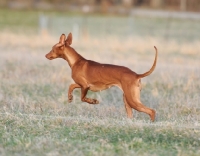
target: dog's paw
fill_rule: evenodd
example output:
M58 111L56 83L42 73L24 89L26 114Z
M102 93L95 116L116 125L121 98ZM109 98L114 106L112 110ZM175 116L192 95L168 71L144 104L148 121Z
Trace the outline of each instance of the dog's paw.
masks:
M152 122L156 121L155 120L156 112L155 110L152 110L152 114L150 116Z
M93 99L92 103L95 104L99 104L99 101L95 99Z
M99 101L95 99L85 98L81 100L84 102L86 102L90 104L99 104Z
M68 102L71 103L73 99L73 96L71 95L69 96L68 97Z

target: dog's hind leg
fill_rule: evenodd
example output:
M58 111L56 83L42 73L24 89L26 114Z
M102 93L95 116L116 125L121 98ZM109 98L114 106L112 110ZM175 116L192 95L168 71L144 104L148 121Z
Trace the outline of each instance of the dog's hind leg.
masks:
M132 108L140 112L143 112L149 115L151 119L151 121L154 121L155 119L155 110L149 108L145 106L140 102L133 102L131 105Z
M155 112L154 110L147 107L141 103L140 98L140 88L137 86L133 86L130 88L129 86L131 85L125 85L123 89L124 91L125 97L126 95L126 100L129 106L134 109L140 112L143 112L149 115L152 121L156 120L155 119Z
M128 118L133 118L132 108L130 107L126 100L125 94L124 93L123 98L124 102L127 115Z

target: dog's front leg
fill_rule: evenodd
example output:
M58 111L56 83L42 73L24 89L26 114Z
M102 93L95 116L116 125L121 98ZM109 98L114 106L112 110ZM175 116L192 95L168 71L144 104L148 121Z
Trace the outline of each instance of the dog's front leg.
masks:
M75 88L81 88L81 86L77 84L71 84L68 91L68 101L71 102L72 102L73 98L73 97L72 93Z
M86 102L90 104L99 104L99 101L95 99L91 99L86 97L87 92L89 89L89 87L81 87L81 100L84 102Z

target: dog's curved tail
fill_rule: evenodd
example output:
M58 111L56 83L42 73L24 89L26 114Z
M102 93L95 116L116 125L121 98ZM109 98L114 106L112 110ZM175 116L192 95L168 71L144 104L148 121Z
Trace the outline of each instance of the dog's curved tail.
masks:
M157 55L158 51L157 53L157 48L154 46L156 53L154 62L150 70L142 74L137 74L138 79L139 78L142 78L147 76L151 74L154 70L156 66L157 60Z

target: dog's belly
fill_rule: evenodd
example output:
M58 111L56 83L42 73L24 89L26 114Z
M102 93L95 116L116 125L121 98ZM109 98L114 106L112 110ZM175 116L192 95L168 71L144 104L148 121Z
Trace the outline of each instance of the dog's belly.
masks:
M92 91L96 91L94 92L105 90L113 86L116 86L120 88L121 90L121 86L120 86L116 84L106 84L100 83L97 83L93 84L89 84L91 92Z
M91 91L95 91L95 92L107 89L111 87L112 85L109 84L109 85L102 83L97 83L93 84L89 84L90 88Z

